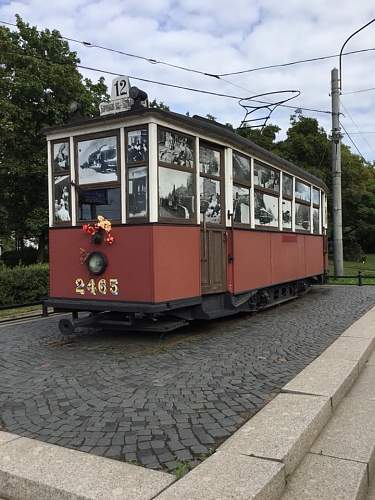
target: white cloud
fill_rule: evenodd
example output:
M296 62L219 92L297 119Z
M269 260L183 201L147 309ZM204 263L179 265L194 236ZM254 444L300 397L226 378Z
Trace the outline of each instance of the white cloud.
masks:
M40 28L56 28L67 36L214 73L221 73L322 55L338 53L344 40L359 27L375 17L375 5L369 0L362 0L360 7L349 0L342 0L338 9L337 3L324 0L305 2L298 0L205 0L144 0L56 0L48 3L44 0L0 1L0 19L13 22L16 13ZM228 80L247 89L243 90L226 82L169 68L71 43L71 48L77 51L83 64L126 74L241 96L284 89L300 89L302 94L292 105L325 109L330 110L330 70L339 63L337 59L227 77ZM172 110L183 113L212 114L220 121L238 125L243 116L243 111L235 100L214 97L133 81L147 91L149 95L169 104ZM343 62L343 92L362 88L375 87L375 52L344 57ZM375 119L372 109L375 92L343 95L343 101L362 131L375 131ZM346 50L374 47L375 23L348 42ZM375 134L366 135L367 141L357 134L353 138L366 158L375 159L373 141ZM286 131L292 110L278 108L271 120ZM331 125L329 115L311 113L329 131ZM347 115L341 119L348 131L358 131ZM100 75L86 71L85 75L95 80Z

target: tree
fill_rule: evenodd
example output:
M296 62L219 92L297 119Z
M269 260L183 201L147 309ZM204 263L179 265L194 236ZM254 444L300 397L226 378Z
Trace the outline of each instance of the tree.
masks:
M170 111L169 105L168 107L163 101L158 102L156 99L153 99L153 100L149 102L149 107L153 108L162 109L160 110Z
M44 127L66 123L76 116L93 116L98 114L100 102L109 98L103 77L96 83L82 77L77 68L79 61L75 52L70 51L68 43L62 40L58 31L45 30L40 32L17 16L17 32L0 26L0 52L1 56L0 73L0 161L0 211L1 217L0 234L14 236L21 247L25 238L34 238L38 240L41 260L46 241L48 225L47 180L47 155L45 138L42 132Z
M265 126L262 130L248 127L241 127L236 130L237 133L243 137L250 140L260 146L268 150L274 150L276 145L275 142L277 134L281 129L275 125L270 124Z

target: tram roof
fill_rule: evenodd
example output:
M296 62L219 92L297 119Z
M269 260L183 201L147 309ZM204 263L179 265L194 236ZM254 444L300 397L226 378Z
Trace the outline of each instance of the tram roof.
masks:
M235 149L238 148L250 155L256 155L259 159L270 163L274 166L285 170L288 172L328 191L327 185L319 178L311 174L305 170L275 154L265 149L251 141L237 134L229 128L217 122L195 115L191 117L177 113L156 108L146 108L144 107L109 115L78 119L70 122L64 125L50 127L43 129L43 133L48 136L63 130L67 132L79 129L83 129L88 126L114 122L114 125L126 118L149 115L150 119L154 117L166 122L172 127L175 125L185 128L187 132L194 134L208 136L214 140L216 139L227 144Z

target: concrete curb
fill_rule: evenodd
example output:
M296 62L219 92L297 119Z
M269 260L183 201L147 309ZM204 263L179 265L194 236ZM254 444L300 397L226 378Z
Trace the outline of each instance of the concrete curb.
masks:
M306 456L315 440L332 416L333 412L357 378L375 345L375 306L349 328L323 353L283 388L281 393L236 432L210 457L178 481L172 475L56 446L0 431L0 500L3 496L9 500L72 500L95 499L168 500L186 498L190 500L248 499L265 500L279 500L284 492L287 479Z

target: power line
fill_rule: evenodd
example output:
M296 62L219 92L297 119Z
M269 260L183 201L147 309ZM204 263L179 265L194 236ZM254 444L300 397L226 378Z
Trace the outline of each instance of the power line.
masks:
M340 120L340 124L348 138L355 148L362 159L367 163L367 161L362 154L359 149L350 135L346 130L344 126Z
M339 57L340 54L336 54L316 57L298 60L258 67L226 73L213 73L167 62L151 57L147 57L100 45L87 41L80 40L64 36L60 34L60 38L71 42L80 44L88 48L96 48L132 58L140 59L155 65L163 65L177 69L210 77L221 80L223 76L237 75L269 69L286 67L306 63L331 59L334 58ZM343 53L342 56L375 51L375 48L366 48ZM0 23L9 26L18 27L17 24L0 20Z
M235 95L221 93L174 84L148 79L131 75L124 75L123 73L110 71L98 68L77 64L76 66L79 68L103 74L107 74L113 76L127 76L134 80L178 89L198 93L237 100L244 99L244 97ZM48 59L48 58L25 54L21 54L14 52L2 52L2 54L8 54L23 57L37 59L50 64L64 66L67 64L61 63L57 63ZM331 114L331 111L315 109L313 108L306 108L299 106L279 105L286 108L298 109L320 113ZM259 100L253 99L255 100L249 99L255 102L272 105L273 104L266 101Z
M346 95L360 93L364 92L373 91L375 90L375 87L371 88L363 89L353 91L345 92L342 93L342 95Z
M368 141L366 137L362 135L362 133L357 124L354 120L350 112L341 100L341 103L343 108L347 114L354 125L357 129L362 138L374 155L375 155L375 152L371 145Z

